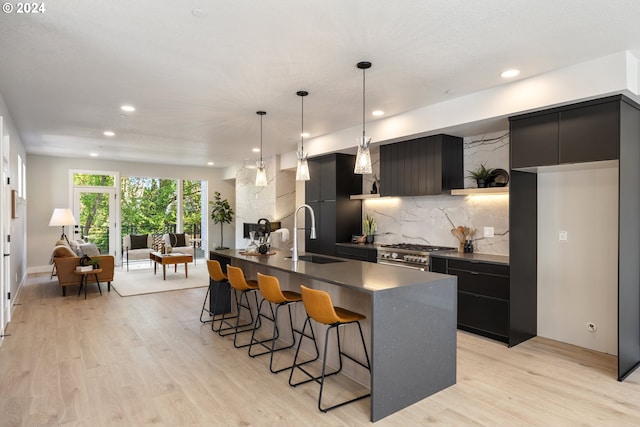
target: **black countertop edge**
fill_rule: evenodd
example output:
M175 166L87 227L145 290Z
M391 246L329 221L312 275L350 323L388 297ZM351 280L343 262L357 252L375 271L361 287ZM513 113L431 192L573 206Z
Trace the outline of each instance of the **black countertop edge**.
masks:
M496 264L502 265L509 266L509 256L492 254L480 253L463 253L451 251L441 251L439 252L430 253L430 257L434 257L465 260L474 262L478 262Z

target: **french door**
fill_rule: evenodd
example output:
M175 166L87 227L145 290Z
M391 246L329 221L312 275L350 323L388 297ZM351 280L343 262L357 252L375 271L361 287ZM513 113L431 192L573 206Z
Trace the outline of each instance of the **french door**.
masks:
M115 188L105 187L74 187L74 216L78 224L73 231L73 239L82 239L87 242L94 243L100 249L102 254L111 254L117 257L118 240L116 222L116 192Z
M2 183L0 183L0 208L2 219L0 225L0 250L2 253L2 261L0 261L0 335L5 335L6 325L11 321L10 278L10 243L9 234L11 229L10 225L11 217L11 193L9 183L9 137L5 133L2 116L0 116L0 152L2 156Z

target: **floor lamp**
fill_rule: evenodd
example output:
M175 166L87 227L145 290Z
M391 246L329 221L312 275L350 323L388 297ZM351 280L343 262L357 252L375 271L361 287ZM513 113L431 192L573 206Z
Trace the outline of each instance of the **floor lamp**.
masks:
M62 226L62 233L60 239L64 239L69 245L69 240L65 233L65 226L77 225L77 223L70 209L66 208L55 208L51 217L49 224L49 226Z
M70 245L69 240L65 233L64 227L68 225L70 226L77 224L73 215L70 209L66 208L55 208L51 217L49 224L49 226L62 226L62 232L60 240L64 239ZM55 263L54 263L51 274L51 279L56 274Z

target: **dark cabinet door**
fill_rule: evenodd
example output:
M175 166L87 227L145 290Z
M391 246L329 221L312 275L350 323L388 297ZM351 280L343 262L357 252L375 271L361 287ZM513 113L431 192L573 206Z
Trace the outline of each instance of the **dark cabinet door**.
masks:
M320 162L313 160L309 160L308 163L309 168L310 180L305 182L305 199L307 203L313 201L317 201L321 200L320 192L321 186L321 169Z
M443 258L435 257L431 256L429 260L429 270L433 272L445 274L447 274L447 260Z
M559 163L575 163L608 160L613 160L619 157L618 151L620 134L620 119L619 102L608 102L560 112L560 125L559 129L560 141Z
M485 333L498 335L500 337L490 336L505 341L509 333L508 320L509 308L509 304L507 300L491 298L459 291L458 296L458 324L461 329L470 330L481 334Z
M337 175L336 164L337 160L335 155L328 156L318 159L319 166L320 184L321 182L320 191L320 196L319 200L325 201L326 200L336 200L336 195ZM352 170L350 174L354 174Z
M559 161L559 132L558 113L549 113L540 115L512 120L510 124L511 166L512 169L540 166L557 165Z
M463 150L461 138L447 135L436 135L382 146L380 150L380 159L381 185L380 192L382 196L418 196L442 194L443 191L462 187L464 178L463 163Z

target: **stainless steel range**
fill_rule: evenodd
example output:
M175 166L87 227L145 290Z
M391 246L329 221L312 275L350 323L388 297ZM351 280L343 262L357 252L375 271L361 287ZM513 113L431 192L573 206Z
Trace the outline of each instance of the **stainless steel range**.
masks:
M429 257L429 253L436 251L452 251L458 249L451 247L412 244L402 243L396 244L380 245L377 250L377 263L382 264L393 265L424 270L428 270Z

